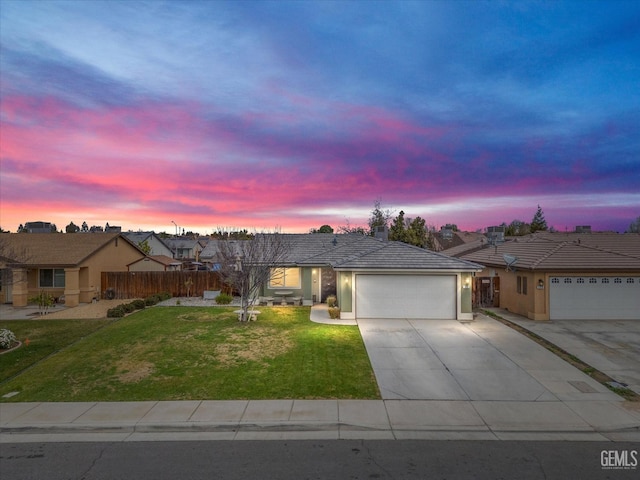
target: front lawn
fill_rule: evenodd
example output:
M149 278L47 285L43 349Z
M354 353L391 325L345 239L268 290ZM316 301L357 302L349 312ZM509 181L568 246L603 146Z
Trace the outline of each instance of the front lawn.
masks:
M257 322L239 323L232 308L154 307L140 311L107 326L38 363L14 378L0 381L0 397L10 392L20 393L3 401L115 401L217 399L260 399L379 398L376 381L357 326L337 326L316 324L309 321L309 307L282 307L262 308ZM22 349L2 355L8 361ZM8 378L3 368L2 379Z
M16 320L0 322L0 328L10 329L23 344L21 348L0 355L0 384L48 356L65 348L71 344L90 334L114 321L114 319L72 320L49 320L44 318L39 320Z

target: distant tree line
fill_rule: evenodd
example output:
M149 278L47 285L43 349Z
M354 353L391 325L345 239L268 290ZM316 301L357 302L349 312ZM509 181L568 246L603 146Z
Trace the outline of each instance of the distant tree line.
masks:
M388 239L392 241L398 241L424 248L433 249L434 244L432 236L436 228L432 227L427 227L425 220L418 216L414 218L405 218L405 212L401 210L396 217L391 209L383 208L380 200L376 200L368 221L368 228L360 226L352 227L347 220L347 224L343 226L338 227L338 232L345 234L357 234L374 236L380 227L388 230ZM329 225L323 225L317 229L311 229L309 233L333 233L334 229Z

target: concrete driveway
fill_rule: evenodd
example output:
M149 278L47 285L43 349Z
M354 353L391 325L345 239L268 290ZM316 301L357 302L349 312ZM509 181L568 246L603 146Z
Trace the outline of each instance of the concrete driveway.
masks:
M541 322L535 321L500 310L495 309L497 314L537 334L577 357L584 362L609 376L619 382L627 384L630 389L640 394L640 321L636 320L558 320Z
M510 328L484 315L478 315L474 322L464 323L454 320L358 320L358 324L378 382L382 399L500 401L546 402L563 401L623 401L620 397L536 343Z

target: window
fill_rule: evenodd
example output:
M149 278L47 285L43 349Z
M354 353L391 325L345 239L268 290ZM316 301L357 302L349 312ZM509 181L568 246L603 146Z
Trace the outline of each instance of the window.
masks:
M627 278L626 282L630 284L633 284L634 283L634 279L632 278Z
M527 277L521 276L517 276L517 293L527 295Z
M602 279L601 283L606 284L610 283L609 282L609 279L607 278L602 278Z
M560 282L559 278L555 278L555 277L551 279L551 283L556 284L560 283Z
M583 284L585 283L583 278L578 278L577 281L578 284Z
M589 281L590 284L595 284L597 283L597 279L595 278L590 278Z
M572 283L572 279L570 278L565 278L564 281L565 284L570 284Z
M272 268L269 283L269 288L301 288L301 281L300 268Z
M614 281L614 283L619 284L623 283L622 282L622 279L620 278L615 278Z
M65 274L64 269L39 269L39 287L65 288Z

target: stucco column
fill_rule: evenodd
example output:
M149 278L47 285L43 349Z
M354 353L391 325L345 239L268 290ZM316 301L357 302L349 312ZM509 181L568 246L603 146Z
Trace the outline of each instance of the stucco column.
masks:
M64 292L65 298L65 305L71 307L77 306L79 304L80 288L79 289L80 283L79 276L80 268L76 267L70 268L65 268L65 288Z
M548 277L544 274L534 274L534 311L532 315L532 320L549 320L548 305Z
M472 293L473 284L472 283L472 274L470 273L464 272L460 274L460 281L461 285L460 294L460 306L459 319L466 319L473 318Z
M22 307L28 305L28 281L27 270L23 268L15 268L12 272L12 302L14 307Z

